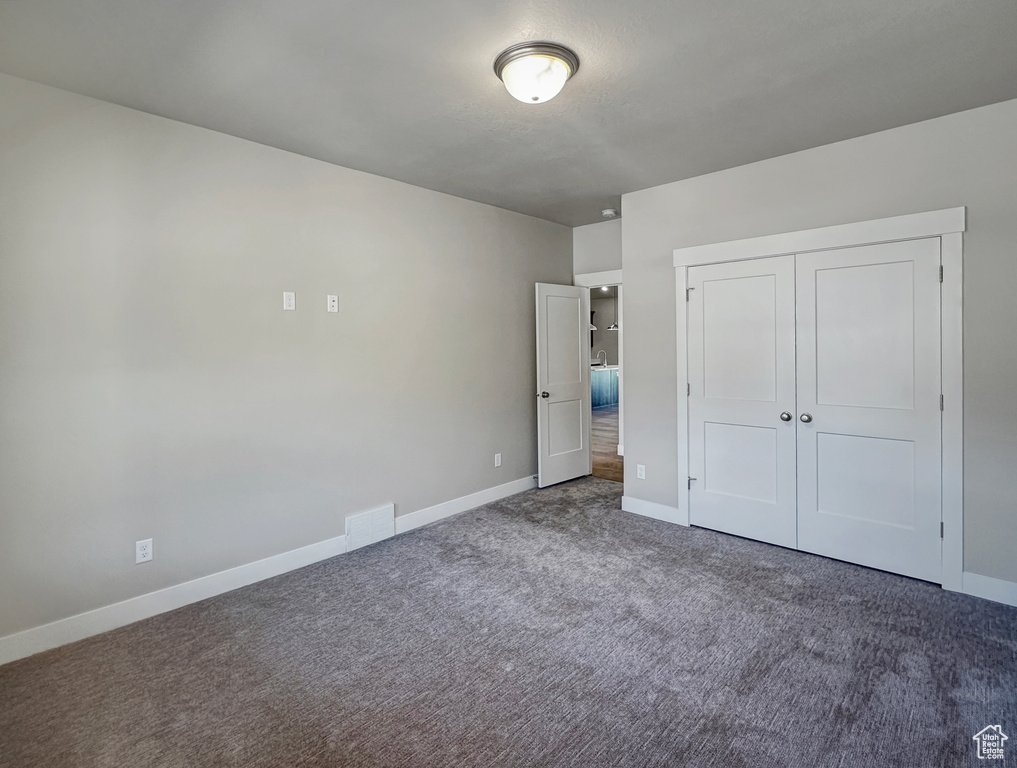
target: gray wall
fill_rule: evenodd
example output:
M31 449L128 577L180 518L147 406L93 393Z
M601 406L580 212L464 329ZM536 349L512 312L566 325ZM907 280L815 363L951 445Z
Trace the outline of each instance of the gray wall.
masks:
M535 468L534 282L570 283L572 236L570 229L0 75L0 480L0 636L339 535L346 515L390 500L402 514L531 475ZM134 566L134 541L154 536L155 562ZM297 312L282 312L282 291L297 292ZM340 293L341 313L325 313L326 293ZM503 467L493 468L493 453L503 453Z
M573 228L573 275L622 269L622 222L621 218Z
M965 516L965 570L1017 583L1017 396L1017 185L1017 100L995 105L623 196L623 266L625 278L625 493L636 498L676 506L678 497L677 456L677 395L673 248L682 247L958 206L968 207L968 231L964 236ZM635 479L636 463L646 464L646 480Z

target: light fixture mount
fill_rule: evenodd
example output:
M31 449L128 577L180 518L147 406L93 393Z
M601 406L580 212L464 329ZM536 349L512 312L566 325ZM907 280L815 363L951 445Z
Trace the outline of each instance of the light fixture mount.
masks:
M519 101L532 104L545 102L554 97L579 68L579 57L571 50L559 44L543 41L532 41L513 45L500 53L494 63L494 71L511 95Z

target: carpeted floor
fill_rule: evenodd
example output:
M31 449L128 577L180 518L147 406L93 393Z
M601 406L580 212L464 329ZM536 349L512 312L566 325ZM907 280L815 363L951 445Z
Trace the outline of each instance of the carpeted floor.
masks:
M587 478L544 490L527 492L333 560L0 668L0 766L7 768L78 766L185 767L196 766L363 766L393 768L532 766L890 767L976 766L974 733L998 723L1017 745L1017 609L943 591L931 585L712 532L669 525L620 512L620 484ZM1012 746L996 765L1017 764L1017 746Z

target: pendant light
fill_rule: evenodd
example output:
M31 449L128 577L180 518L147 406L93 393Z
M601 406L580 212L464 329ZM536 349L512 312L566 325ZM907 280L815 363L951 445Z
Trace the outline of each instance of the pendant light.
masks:
M510 47L499 54L494 64L495 73L503 82L509 93L519 101L530 104L542 103L548 101L559 93L568 79L575 74L579 67L579 60L576 54L566 47L553 43L536 41L521 43Z

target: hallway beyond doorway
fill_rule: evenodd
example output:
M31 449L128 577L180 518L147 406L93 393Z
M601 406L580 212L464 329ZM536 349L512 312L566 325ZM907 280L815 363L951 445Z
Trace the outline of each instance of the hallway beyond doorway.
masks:
M617 482L623 482L623 457L617 454L619 438L619 405L613 405L592 409L591 440L593 463L593 476Z

